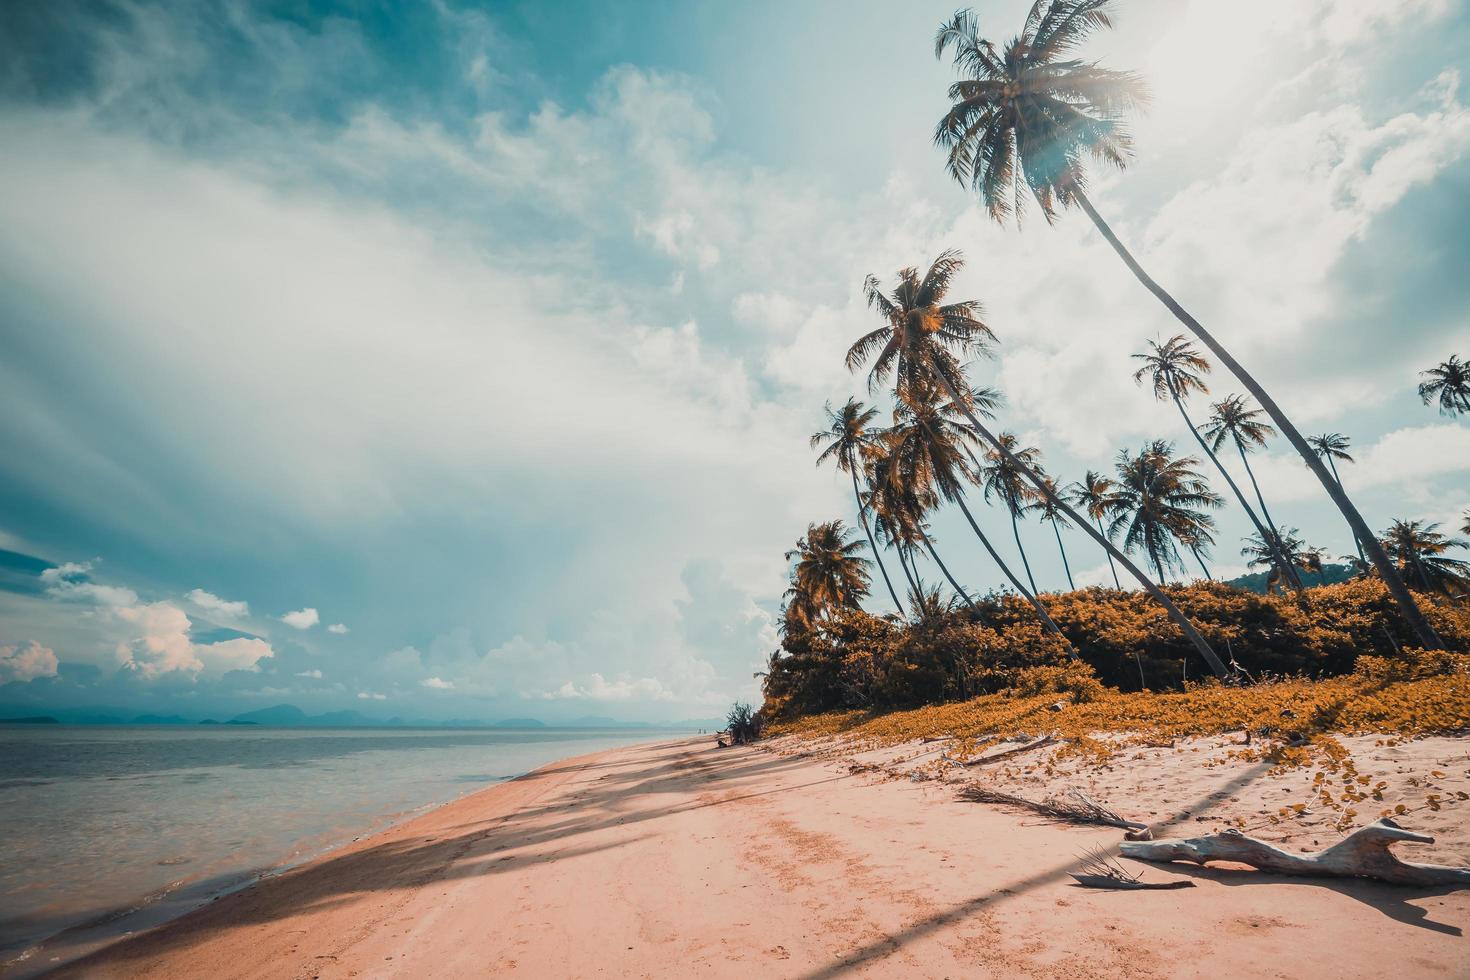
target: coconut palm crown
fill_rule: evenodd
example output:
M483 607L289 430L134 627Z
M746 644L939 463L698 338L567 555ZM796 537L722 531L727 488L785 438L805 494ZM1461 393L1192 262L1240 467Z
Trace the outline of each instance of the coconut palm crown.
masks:
M1395 520L1385 533L1382 543L1385 549L1396 561L1410 582L1427 591L1439 591L1451 597L1462 596L1470 587L1470 562L1447 557L1446 552L1453 548L1462 549L1468 547L1465 541L1445 536L1438 531L1439 524L1420 521Z
M1437 401L1439 414L1449 416L1470 413L1470 362L1462 361L1454 354L1449 359L1420 374L1427 379L1418 385L1418 393L1425 406Z
M849 540L849 531L841 519L809 526L806 533L787 555L788 560L796 558L792 573L791 597L814 611L830 611L844 608L856 610L869 591L869 561L860 555L866 544L860 539Z

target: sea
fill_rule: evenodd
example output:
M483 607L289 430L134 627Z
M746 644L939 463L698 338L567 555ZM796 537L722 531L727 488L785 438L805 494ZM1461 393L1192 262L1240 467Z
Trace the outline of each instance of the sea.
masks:
M47 969L134 930L148 927L252 881L448 801L569 756L678 736L668 730L336 729L241 727L0 725L0 974L21 976Z

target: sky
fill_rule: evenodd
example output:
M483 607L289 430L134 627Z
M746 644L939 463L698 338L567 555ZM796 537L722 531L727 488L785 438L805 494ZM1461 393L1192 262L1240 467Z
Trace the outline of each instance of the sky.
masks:
M931 138L952 72L933 57L932 33L953 8L940 2L662 3L52 2L0 6L0 709L103 705L203 718L288 702L313 712L356 708L373 717L669 720L720 715L733 699L755 700L788 571L783 555L811 521L856 517L849 484L807 449L825 403L868 394L841 362L848 343L876 325L860 284L958 247L969 259L952 296L980 299L1001 346L970 375L1008 396L998 424L1035 447L1065 483L1156 437L1190 448L1179 416L1131 381L1131 354L1178 331L1079 214L1000 228L946 174ZM1133 124L1138 154L1126 173L1097 172L1093 200L1147 267L1253 371L1305 431L1347 433L1357 459L1342 479L1373 527L1401 517L1455 522L1470 502L1470 423L1439 417L1416 398L1417 371L1470 349L1470 10L1464 0L1128 1L1086 55L1145 75L1153 103ZM1352 551L1350 533L1301 463L1276 443L1252 462L1274 516L1337 556ZM956 512L934 518L935 541L958 579L981 593L1001 583ZM1050 528L1031 522L1020 533L1042 589L1066 584ZM1222 510L1212 572L1239 575L1244 515ZM1107 580L1104 556L1077 531L1062 532L1078 585ZM983 31L1001 41L1019 29L1026 3L977 4ZM1008 542L1008 517L980 506L982 525ZM1213 395L1240 390L1217 372Z

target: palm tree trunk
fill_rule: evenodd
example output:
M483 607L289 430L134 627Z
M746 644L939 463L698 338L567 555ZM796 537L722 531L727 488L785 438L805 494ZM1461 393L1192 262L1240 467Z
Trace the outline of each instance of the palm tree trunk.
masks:
M1032 591L1038 591L1022 544L1019 537L1017 512L1013 504L1007 500L1007 505L1011 517L1013 528L1013 535L1018 548L1025 572Z
M1121 586L1118 577L1116 568L1110 551L1107 555L1111 572L1115 582L1115 588L1121 591ZM1099 534L1103 534L1103 530L1100 518L1095 518Z
M911 570L903 548L902 544L895 541L895 549L906 578L908 582L910 589L917 593L922 592L922 587L916 580L915 575Z
M1225 480L1263 540L1267 542L1274 560L1280 570L1286 572L1286 557L1280 553L1277 540L1270 535L1236 483L1216 454L1202 437L1188 415L1181 399L1171 383L1171 395L1184 421L1199 445L1215 466Z
M1367 561L1363 551L1363 547L1356 533L1354 532L1354 542L1360 561L1366 566ZM1333 478L1341 488L1341 482L1340 477L1335 467L1335 462L1329 454L1328 459L1329 465Z
M1053 519L1051 521L1064 565L1064 569L1069 586L1069 591L1076 591L1062 540L1059 533L1057 522Z
M1264 389L1204 327L1146 273L1097 212L1081 188L1074 183L1069 189L1095 226L1141 283L1225 365L1262 407L1311 469L1349 523L1399 607L1404 618L1426 649L1445 649L1445 644L1421 611L1402 577L1338 482L1333 479L1315 452L1281 409Z
M945 386L952 401L961 407L976 432L998 453L1009 462L1046 498L1054 502L1054 506L1075 524L1083 528L1142 585L1145 589L1166 611L1217 676L1224 678L1229 672L1203 636L1183 613L1126 555L1121 552L1099 531L1094 531L1072 507L1050 491L1042 479L1027 467L986 428L956 389L954 382L944 370L938 370L937 375Z
M869 544L891 597L900 615L904 614L904 608L897 596L869 525L856 477L856 470L850 464L849 469L856 502L857 502L860 520Z
M1262 514L1271 533L1270 543L1274 554L1283 559L1286 557L1281 553L1282 538L1269 512L1249 462L1241 440L1236 436L1234 440L1258 501L1261 507ZM1298 591L1302 589L1301 579L1292 562L1286 562L1282 569L1288 584Z
M1214 581L1197 547L1191 545L1190 548L1200 567L1207 581Z
M961 493L955 499L970 525L984 547L1015 589L1032 605L1047 630L1064 639L1065 637L1035 595L1024 587L998 554L979 527L968 508Z
M921 539L931 557L954 589L956 593L962 597L969 606L977 608L975 603L955 579L939 557L926 533L920 530Z

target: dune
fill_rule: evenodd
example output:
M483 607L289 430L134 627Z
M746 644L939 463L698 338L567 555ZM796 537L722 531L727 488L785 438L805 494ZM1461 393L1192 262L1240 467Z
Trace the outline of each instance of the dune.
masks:
M887 747L856 766L855 747L788 739L726 750L702 738L623 748L568 760L478 793L327 855L53 971L59 977L549 977L628 976L926 977L1463 976L1470 970L1470 892L1401 889L1365 881L1288 879L1235 868L1133 865L1150 882L1187 878L1198 887L1169 891L1122 892L1079 889L1068 876L1088 849L1118 843L1118 829L1061 824L1008 809L960 801L951 775L898 769L935 745ZM1197 833L1195 821L1268 775L1225 763L1203 767L1196 752L1170 752L1139 760L1132 781L1107 776L1092 787L1122 811L1129 787L1154 786L1159 825L1165 832ZM1448 846L1420 860L1452 859L1466 844L1463 827ZM1458 754L1459 777L1466 775L1462 740L1442 750Z

